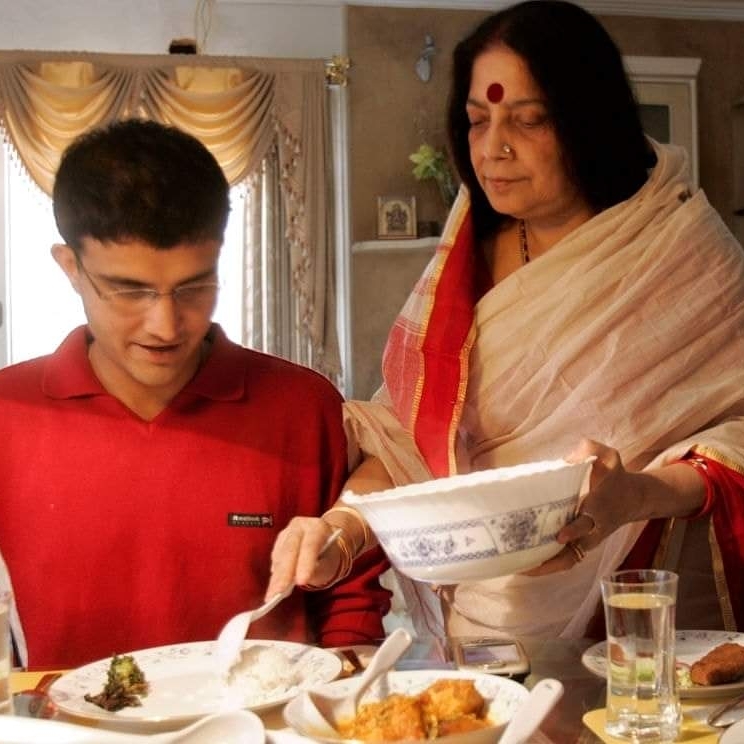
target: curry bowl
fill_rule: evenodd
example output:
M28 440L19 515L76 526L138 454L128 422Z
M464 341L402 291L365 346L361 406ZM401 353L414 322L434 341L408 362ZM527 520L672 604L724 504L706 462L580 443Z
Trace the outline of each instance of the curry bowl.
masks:
M418 696L433 684L446 680L472 680L475 688L483 699L483 717L488 725L482 728L439 736L435 739L443 744L494 744L513 715L529 694L524 686L507 678L473 671L432 669L426 670L392 671L380 677L362 697L360 705L379 702L394 694L412 697ZM284 722L297 733L317 741L330 742L358 741L358 739L345 739L342 735L332 736L326 726L318 725L318 713L306 693L301 693L286 704L283 710ZM359 683L359 677L334 680L313 689L328 695L351 694ZM408 741L413 740L404 738L387 739L383 737L375 740L378 744L383 744L387 741Z
M397 570L414 580L443 584L489 579L531 569L558 553L564 547L555 541L558 531L575 516L583 483L594 459L590 457L578 463L570 463L563 460L547 460L441 478L362 495L346 491L341 500L362 514Z

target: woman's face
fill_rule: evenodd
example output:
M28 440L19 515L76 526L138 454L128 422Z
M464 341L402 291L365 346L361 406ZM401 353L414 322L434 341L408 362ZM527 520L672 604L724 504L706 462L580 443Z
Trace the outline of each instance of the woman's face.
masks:
M586 212L586 202L568 177L562 161L560 147L542 93L521 57L504 45L498 45L483 52L475 59L467 105L467 115L470 123L469 136L470 157L476 176L492 207L498 212L526 220L559 223L569 220L578 212Z

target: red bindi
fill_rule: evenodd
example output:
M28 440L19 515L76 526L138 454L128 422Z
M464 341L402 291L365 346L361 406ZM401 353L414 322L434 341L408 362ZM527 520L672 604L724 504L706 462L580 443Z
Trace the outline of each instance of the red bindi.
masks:
M502 85L496 82L494 82L488 86L487 91L487 96L488 100L492 103L497 103L501 101L503 97L504 93L504 89Z

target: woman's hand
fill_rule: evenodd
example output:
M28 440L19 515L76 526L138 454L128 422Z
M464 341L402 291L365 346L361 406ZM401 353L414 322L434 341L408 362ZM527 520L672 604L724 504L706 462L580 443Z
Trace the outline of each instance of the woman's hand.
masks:
M595 548L607 537L624 524L644 518L639 507L644 493L642 474L628 472L624 467L618 451L592 440L584 439L576 449L565 458L568 462L578 462L592 455L596 457L591 470L589 490L581 503L576 517L558 532L557 542L566 546L559 554L524 574L534 576L568 570L583 558L587 552Z
M565 460L576 462L594 454L597 458L592 467L588 492L582 501L575 519L560 530L556 539L566 547L557 555L525 574L534 576L567 570L584 558L587 552L595 548L612 533L627 523L657 518L686 517L696 513L703 505L706 495L706 482L695 469L686 464L675 462L650 471L630 472L625 469L618 451L595 441L585 439Z
M293 583L300 585L324 586L337 575L342 561L342 554L339 545L335 543L328 548L322 557L318 557L323 545L333 530L332 526L322 518L308 517L294 517L276 538L271 555L271 575L264 599L269 599Z

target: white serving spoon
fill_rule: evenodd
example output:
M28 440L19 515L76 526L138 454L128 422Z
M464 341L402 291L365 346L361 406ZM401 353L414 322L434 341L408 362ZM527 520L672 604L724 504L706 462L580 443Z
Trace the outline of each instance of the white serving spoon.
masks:
M532 688L528 697L523 701L515 712L498 740L499 744L524 744L536 730L553 707L563 694L563 685L557 680L548 678L540 681Z
M325 720L334 729L336 736L340 722L351 719L355 716L360 698L377 678L392 668L412 643L412 636L404 628L400 627L394 630L384 641L374 654L363 673L359 678L358 684L351 693L340 695L328 695L310 690L306 692L308 697Z
M39 719L10 716L0 716L0 740L5 744L127 744L204 744L264 744L265 732L260 718L252 712L240 710L208 715L179 730L148 735L119 732L47 719Z
M240 660L243 643L251 623L266 615L294 590L294 584L290 584L286 589L278 593L257 608L239 613L234 616L224 625L217 638L215 650L215 658L220 676L227 676L231 668ZM342 529L335 529L323 545L317 557L321 557L326 551L341 535Z

